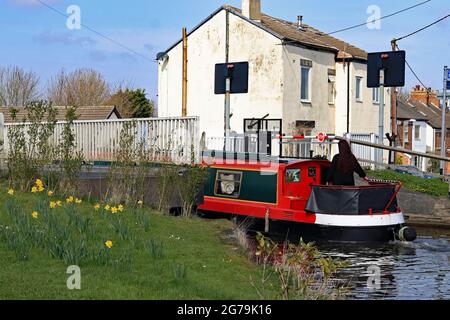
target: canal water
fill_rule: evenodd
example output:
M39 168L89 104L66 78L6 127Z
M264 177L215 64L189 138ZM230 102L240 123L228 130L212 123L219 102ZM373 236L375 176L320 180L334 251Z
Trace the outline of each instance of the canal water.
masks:
M396 242L384 244L372 245L340 244L317 244L323 254L346 259L351 265L338 274L338 279L352 288L348 298L357 300L376 299L401 300L437 300L450 299L450 239L447 234L441 235L439 231L425 231L419 230L420 237L413 243L404 243Z

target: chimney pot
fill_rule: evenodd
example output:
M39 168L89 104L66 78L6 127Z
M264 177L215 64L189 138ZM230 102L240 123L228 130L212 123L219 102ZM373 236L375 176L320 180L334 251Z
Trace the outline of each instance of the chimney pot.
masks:
M262 16L261 7L261 0L242 0L242 14L246 17L252 20L257 21L261 21Z
M303 26L303 17L304 16L301 15L297 16L297 24L298 28L302 28Z

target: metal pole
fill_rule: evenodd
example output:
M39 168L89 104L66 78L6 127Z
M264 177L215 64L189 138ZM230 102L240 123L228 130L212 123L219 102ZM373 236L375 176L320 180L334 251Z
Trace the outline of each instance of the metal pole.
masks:
M351 80L350 69L350 58L348 58L347 67L347 132L345 133L350 133L350 84Z
M224 114L225 120L225 128L224 126L226 140L228 140L230 135L231 126L230 125L230 115L231 111L230 106L231 79L230 78L226 78L226 85L225 104L225 116Z
M392 142L392 146L396 147L397 145L398 132L397 119L397 88L392 86L391 91L391 117L392 137L393 141ZM395 163L397 154L394 152L390 154L390 160L394 165ZM397 51L397 44L395 38L391 43L392 49L393 51Z
M226 78L226 88L224 108L224 151L226 151L227 141L229 140L230 132L230 114L231 110L230 103L231 81L231 78ZM225 53L225 61L228 65L229 61L229 36L230 38L229 29L229 12L230 11L226 10L226 28Z
M387 146L369 142L350 139L347 138L349 137L343 137L337 136L331 137L330 135L329 139L342 140L348 141L350 143L369 147L383 150L392 151L413 155L414 155L426 158L439 160L442 161L449 162L450 164L450 157L444 157L430 153L426 153L409 150L403 148Z
M380 72L380 93L379 91L380 99L379 122L379 136L378 140L379 144L384 144L384 131L385 109L385 104L384 87L385 73L383 69L381 69ZM383 151L379 149L378 154L378 160L381 164L383 161Z
M442 114L441 145L441 156L444 157L446 156L446 134L447 130L446 123L446 108L447 110L446 101L447 82L448 78L448 68L446 65L444 68L444 76L443 97ZM442 160L441 163L441 175L445 175L446 173L445 166L446 168L445 164Z

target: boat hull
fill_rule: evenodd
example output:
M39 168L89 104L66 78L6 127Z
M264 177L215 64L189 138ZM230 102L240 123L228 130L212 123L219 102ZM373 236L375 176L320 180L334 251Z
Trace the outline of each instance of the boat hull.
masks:
M270 236L282 240L287 239L293 242L297 242L301 239L307 242L360 242L364 243L379 242L377 243L394 241L397 239L397 235L400 229L405 226L404 222L391 224L362 226L352 225L342 226L344 225L330 225L283 221L270 221L269 228L269 232ZM237 221L247 221L250 230L254 232L264 232L265 228L265 223L264 219L249 219L240 215Z

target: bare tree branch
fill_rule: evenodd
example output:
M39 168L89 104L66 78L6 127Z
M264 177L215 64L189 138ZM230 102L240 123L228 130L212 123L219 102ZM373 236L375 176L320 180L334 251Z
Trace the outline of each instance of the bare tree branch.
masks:
M63 69L53 78L49 82L47 86L47 91L48 99L52 101L54 105L65 106L91 106L102 105L110 96L110 87L104 78L103 75L96 71L91 69L78 69L71 73L66 73Z
M13 106L20 107L24 106L31 101L39 98L39 77L33 72L27 72L21 68L16 66L11 66L7 67L0 67L0 106Z

